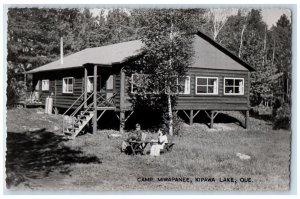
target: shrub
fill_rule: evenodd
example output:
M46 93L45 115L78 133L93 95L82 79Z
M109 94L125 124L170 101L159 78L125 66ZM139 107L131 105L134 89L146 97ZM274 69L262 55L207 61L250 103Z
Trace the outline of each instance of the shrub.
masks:
M177 114L173 113L173 135L180 136L182 136L182 127L184 123L183 119L180 118ZM163 120L166 125L167 127L168 125L168 121L169 121L168 119L169 117L166 113L163 118Z
M290 106L288 103L283 103L280 107L274 110L273 115L274 120L273 125L273 129L285 129L289 130L290 128L291 111Z

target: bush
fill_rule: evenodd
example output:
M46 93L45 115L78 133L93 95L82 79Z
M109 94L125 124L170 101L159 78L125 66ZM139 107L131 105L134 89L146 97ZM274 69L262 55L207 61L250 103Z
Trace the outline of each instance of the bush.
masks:
M184 123L183 119L180 118L177 114L173 113L173 135L180 136L182 136L182 127ZM169 117L166 113L163 118L163 120L166 125L167 127L168 125L169 120L168 119Z
M274 120L273 125L273 129L285 129L289 130L290 128L291 112L290 105L288 103L284 103L278 108L274 110L273 115Z

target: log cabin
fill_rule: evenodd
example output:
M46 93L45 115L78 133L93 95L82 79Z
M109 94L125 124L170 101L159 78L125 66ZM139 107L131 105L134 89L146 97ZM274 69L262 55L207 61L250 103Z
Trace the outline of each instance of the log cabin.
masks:
M69 133L75 136L91 121L93 125L93 132L97 131L97 122L106 111L112 111L116 113L120 123L120 130L122 133L126 121L134 111L130 102L130 93L134 95L135 81L135 74L131 74L125 73L126 69L130 68L132 63L143 56L142 48L143 44L140 40L136 40L99 47L86 49L65 57L61 56L61 59L39 67L27 72L33 75L33 91L40 93L41 99L45 103L45 97L50 96L53 98L53 107L57 108L66 109L65 113L76 118L71 128L63 128L65 133ZM192 63L188 68L186 75L182 80L178 81L181 89L178 95L175 111L182 111L189 119L191 125L193 120L200 111L204 111L210 119L210 126L213 127L213 122L219 111L242 111L245 115L245 128L249 127L249 116L250 72L255 71L253 68L207 36L199 31L195 36L193 42L194 54L192 58Z

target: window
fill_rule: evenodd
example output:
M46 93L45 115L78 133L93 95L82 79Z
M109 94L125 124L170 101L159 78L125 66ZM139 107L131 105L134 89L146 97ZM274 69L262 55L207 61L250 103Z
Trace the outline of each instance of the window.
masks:
M93 76L88 76L87 81L87 92L90 93L93 91Z
M42 91L49 91L49 80L42 80Z
M39 91L40 89L40 80L38 80L35 86L35 91Z
M190 94L190 76L186 76L184 77L180 77L178 81L179 85L178 92L179 90L179 94Z
M94 76L88 76L87 81L87 91L88 93L92 93L94 89ZM97 91L100 91L101 79L100 77L102 76L97 76Z
M114 86L114 76L112 75L110 75L106 82L106 89L109 90L113 90Z
M203 94L217 95L218 93L218 78L216 77L196 77L196 94Z
M227 95L243 95L244 93L244 78L224 78L224 94Z
M66 77L68 78L63 78L63 93L73 93L73 89L74 79L73 77Z

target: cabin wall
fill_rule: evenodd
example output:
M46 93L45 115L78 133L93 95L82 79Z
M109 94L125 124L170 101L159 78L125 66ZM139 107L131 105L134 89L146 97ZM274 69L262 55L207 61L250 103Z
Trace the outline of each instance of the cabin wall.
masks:
M249 85L248 71L237 71L221 70L205 69L193 68L189 68L188 73L187 71L187 76L190 76L190 94L179 94L178 96L176 108L178 110L239 110L248 110L249 106L248 100L249 92L248 84ZM218 77L218 95L204 95L196 94L196 76L207 77ZM244 78L244 95L224 95L224 77L240 78Z
M180 110L249 110L249 71L236 71L193 68L189 68L187 74L190 78L190 94L179 94L175 109ZM39 91L41 95L42 102L45 103L46 97L52 94L54 101L54 106L61 108L69 108L72 104L84 91L84 68L76 69L46 72L34 74L34 81L40 80L39 83ZM117 112L120 110L120 99L121 77L120 67L118 68L105 68L105 69L98 67L98 75L102 75L101 84L102 88L109 75L114 75L114 83L113 90L116 94L114 101ZM195 94L196 90L195 85L196 76L209 77L218 77L218 95L199 95ZM233 95L229 96L224 95L224 77L244 78L244 95ZM123 110L132 110L130 99L131 85L131 75L126 72L125 83L124 103ZM65 77L73 77L75 81L73 94L67 94L62 92L62 79ZM41 91L42 86L41 83L43 79L50 79L49 91ZM93 72L92 67L88 67L88 76L92 76ZM81 104L83 100L79 100L75 107Z
M189 68L187 72L187 76L190 76L190 94L178 94L177 104L175 108L177 110L249 110L249 79L248 74L251 73L247 71L219 70L208 69L194 68ZM206 77L218 77L218 95L202 95L196 94L195 82L197 76ZM244 95L224 95L224 77L244 78ZM127 73L125 83L125 100L124 104L126 109L132 109L131 107L130 98L129 94L131 89L130 80L131 76ZM116 79L117 92L119 92L120 82L120 78Z
M84 89L84 72L83 68L79 68L81 69L74 69L55 71L43 72L34 74L34 77L35 81L40 80L38 81L39 85L39 91L41 100L44 104L47 96L52 96L53 98L53 105L54 107L63 108L69 108L78 97L83 93ZM73 89L73 93L63 93L63 78L66 77L73 77L74 79ZM42 80L46 80L44 79L49 79L49 91L42 91ZM76 104L78 107L82 101L80 99Z

